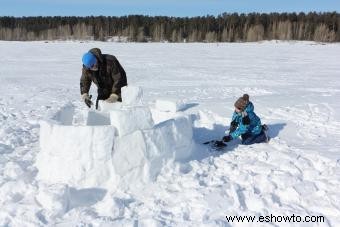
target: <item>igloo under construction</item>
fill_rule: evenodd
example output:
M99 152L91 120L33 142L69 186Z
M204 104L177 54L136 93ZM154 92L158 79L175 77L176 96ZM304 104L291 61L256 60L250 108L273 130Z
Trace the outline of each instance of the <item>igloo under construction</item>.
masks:
M142 104L142 88L129 86L122 89L123 103L109 104L103 101L99 103L100 110L90 110L83 113L80 118L73 105L66 105L51 119L40 122L40 151L37 156L36 165L38 172L37 178L47 183L54 184L59 183L68 185L72 187L84 187L127 188L136 187L155 180L165 163L172 160L178 161L187 159L191 154L193 143L192 123L190 117L182 113L161 114L162 111ZM167 101L173 106L177 102Z

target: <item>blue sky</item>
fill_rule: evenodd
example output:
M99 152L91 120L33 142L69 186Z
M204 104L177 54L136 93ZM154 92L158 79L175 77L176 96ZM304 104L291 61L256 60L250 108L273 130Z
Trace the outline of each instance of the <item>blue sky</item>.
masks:
M154 15L177 16L190 16L217 15L224 12L236 12L240 13L257 12L304 12L315 11L319 12L332 11L340 12L340 0L52 0L0 0L0 16L81 16L94 15L119 16L133 14L138 14L156 16Z

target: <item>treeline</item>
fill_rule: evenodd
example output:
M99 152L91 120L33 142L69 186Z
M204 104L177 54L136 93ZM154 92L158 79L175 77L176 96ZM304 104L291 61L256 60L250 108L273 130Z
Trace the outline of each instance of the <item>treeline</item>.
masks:
M92 16L88 17L0 17L0 40L34 41L35 40L98 40L105 41L110 40L140 42L161 42L165 41L172 42L239 42L269 40L310 40L324 42L340 42L340 14L335 12L329 13L320 13L312 12L307 14L303 13L278 13L262 14L258 13L242 14L233 13L233 14L224 13L216 17L212 16L195 17L189 18L155 16L155 17L136 15L117 17Z

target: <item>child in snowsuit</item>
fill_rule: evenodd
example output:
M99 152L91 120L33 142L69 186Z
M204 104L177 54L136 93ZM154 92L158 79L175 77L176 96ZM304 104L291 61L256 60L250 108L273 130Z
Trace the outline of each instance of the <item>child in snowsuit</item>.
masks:
M231 122L229 135L223 137L223 142L228 142L241 136L242 140L242 144L247 145L257 143L268 142L268 138L266 134L267 126L265 125L261 125L261 121L259 117L254 113L254 105L249 100L249 94L245 94L237 100L234 105L235 106L235 110L232 117L232 122Z

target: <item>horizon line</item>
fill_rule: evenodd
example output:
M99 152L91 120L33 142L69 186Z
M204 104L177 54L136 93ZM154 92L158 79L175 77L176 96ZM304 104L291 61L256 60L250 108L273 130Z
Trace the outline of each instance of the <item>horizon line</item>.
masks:
M340 12L336 10L333 11L279 11L261 12L257 11L247 12L224 12L217 14L212 14L196 15L184 16L164 15L160 15L154 14L156 15L144 14L137 14L139 13L134 14L114 15L94 14L86 15L24 15L20 16L8 15L0 15L0 18L3 17L25 18L26 17L123 17L134 16L155 17L164 17L185 18L205 17L209 16L218 17L223 15L224 14L230 15L235 14L242 15L242 14L246 15L253 14L286 14L284 13L291 14L299 14L303 13L306 14L315 13L320 14L333 13L340 14Z

